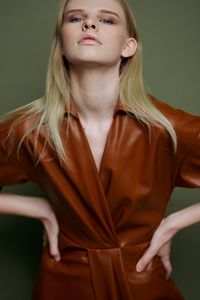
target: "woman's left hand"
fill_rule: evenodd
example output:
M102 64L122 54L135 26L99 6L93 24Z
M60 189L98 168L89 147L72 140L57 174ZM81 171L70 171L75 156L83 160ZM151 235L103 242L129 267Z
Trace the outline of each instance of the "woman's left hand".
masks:
M167 218L162 220L162 221L154 233L150 243L150 246L139 260L136 266L136 270L139 272L143 270L155 255L161 256L161 260L166 270L166 279L170 279L169 278L172 272L172 266L170 260L170 252L171 248L172 238L175 233L171 228Z

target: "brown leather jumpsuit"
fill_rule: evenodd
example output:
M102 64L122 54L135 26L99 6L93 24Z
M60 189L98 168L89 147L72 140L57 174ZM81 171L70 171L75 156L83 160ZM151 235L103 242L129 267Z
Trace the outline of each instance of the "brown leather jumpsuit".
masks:
M148 247L153 234L164 216L167 205L174 188L178 186L191 188L200 186L200 117L192 115L180 109L176 109L152 96L153 104L172 122L178 138L178 149L174 155L171 139L166 131L152 126L151 140L146 129L132 114L128 115L119 99L116 104L111 125L101 161L100 173L97 169L86 135L81 124L74 103L70 103L71 121L68 139L66 139L67 113L64 114L61 133L68 159L62 168L53 149L49 147L46 158L35 167L35 158L33 154L33 132L29 137L29 143L25 142L21 149L21 159L17 158L16 149L24 128L30 125L28 119L17 127L14 149L10 157L5 159L8 150L5 137L10 124L0 130L0 186L22 183L28 181L32 181L42 189L52 205L55 212L60 226L59 239L59 247L61 259L58 263L49 255L48 243L43 249L41 260L35 284L33 296L33 300L175 300L184 300L182 296L171 278L166 281L164 267L159 256L155 256L144 271L140 273L136 272L135 267L138 260ZM44 144L45 130L44 124L39 137L38 150L39 155Z

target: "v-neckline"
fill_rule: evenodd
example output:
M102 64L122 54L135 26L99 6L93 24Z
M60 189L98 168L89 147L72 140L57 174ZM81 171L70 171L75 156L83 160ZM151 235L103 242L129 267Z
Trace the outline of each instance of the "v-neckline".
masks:
M80 119L79 118L78 122L81 129L83 139L84 138L86 146L88 151L87 151L89 155L89 160L91 161L92 167L94 171L101 180L101 175L105 158L105 156L109 148L110 138L111 133L113 128L116 115L116 111L114 111L112 121L109 129L108 132L106 140L101 158L99 170L98 169L96 165L96 163L89 143L88 138L81 123Z

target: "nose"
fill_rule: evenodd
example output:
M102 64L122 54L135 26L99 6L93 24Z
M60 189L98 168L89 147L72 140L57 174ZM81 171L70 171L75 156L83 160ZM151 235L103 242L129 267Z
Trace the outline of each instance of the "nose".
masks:
M90 28L91 27L96 30L97 30L97 26L93 20L85 20L84 24L83 22L83 28L82 26L83 30L86 30Z

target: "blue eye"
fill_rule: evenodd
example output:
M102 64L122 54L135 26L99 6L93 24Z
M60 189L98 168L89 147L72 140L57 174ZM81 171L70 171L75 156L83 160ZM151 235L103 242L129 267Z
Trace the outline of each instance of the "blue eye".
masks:
M76 23L76 20L81 20L83 19L79 17L75 17L69 20L71 21L69 22ZM107 22L102 22L108 24L113 24L114 22L110 19L102 19L102 20Z
M102 19L107 21L109 22L104 22L108 24L113 24L113 21L110 19Z
M80 19L82 18L75 17L71 19L70 22L74 22L74 20Z

